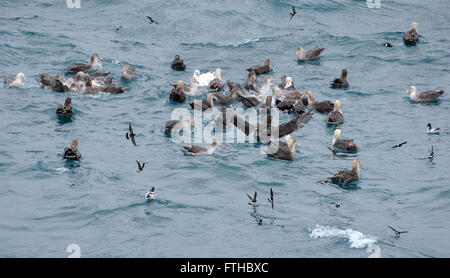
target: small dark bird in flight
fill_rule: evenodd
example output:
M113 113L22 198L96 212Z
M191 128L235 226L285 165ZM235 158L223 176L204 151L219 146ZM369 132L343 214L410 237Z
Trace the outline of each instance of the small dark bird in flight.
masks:
M336 150L332 149L331 148L327 146L327 147L333 154L333 156L336 156L337 153Z
M405 142L398 144L392 147L392 148L396 148L401 147L408 142L406 142L405 140Z
M399 231L394 228L390 226L387 226L392 230L393 230L396 236L399 236L404 233L408 233L408 231Z
M271 187L270 192L270 198L269 196L268 200L271 204L273 210L274 207L273 192L272 188Z
M136 161L138 165L138 172L142 172L145 166L145 162L141 165L139 161L136 160Z
M159 24L157 21L152 19L151 17L147 16L148 20L149 18L149 23L152 24L152 23Z
M251 202L250 201L249 205L255 205L256 201L257 202L256 198L257 196L257 192L255 192L253 198L248 194L247 195Z
M343 203L339 204L333 202L329 204L335 205L336 208L339 208L342 204Z
M432 145L431 147L431 151L429 148L428 150L430 154L429 154L428 158L430 159L434 158L434 150Z
M151 199L151 200L155 199L155 195L154 190L155 192L155 187L152 187L149 192L147 192L145 197L147 198L145 199Z
M291 15L290 20L291 21L294 15L297 14L297 13L294 6L292 6L292 12L289 14Z
M134 146L135 145L136 147L135 135L136 135L133 131L132 126L131 128L131 124L129 124L129 132L126 133L126 136L127 140L130 139L131 139L131 140Z
M124 26L119 26L120 27L113 29L117 32Z
M262 219L260 217L253 215L251 216L255 218L255 222L256 221L260 223L262 223Z
M392 44L388 42L384 43L384 47L385 46L389 48L392 47Z

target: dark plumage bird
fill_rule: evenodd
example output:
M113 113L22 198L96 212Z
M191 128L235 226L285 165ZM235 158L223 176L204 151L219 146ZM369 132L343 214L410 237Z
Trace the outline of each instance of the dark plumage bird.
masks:
M336 150L333 149L327 146L328 149L332 152L333 156L336 156L337 154Z
M290 12L291 18L290 16L290 21L291 21L294 15L297 14L297 13L294 6L292 6L292 11Z
M124 26L119 26L120 27L113 29L117 32Z
M206 147L199 146L195 145L189 145L182 147L184 148L183 152L188 155L198 156L199 155L212 155L217 147L218 146L220 146L225 149L225 145L219 140L218 139L214 139L210 146Z
M169 96L170 100L180 103L184 103L186 98L186 94L184 92L184 88L179 85L184 84L180 79L176 85L171 85L172 87L171 91Z
M322 102L315 101L313 94L311 91L308 91L304 94L308 96L309 102L309 103L313 109L319 112L320 113L328 113L334 110L334 104L330 101L320 101Z
M434 153L434 149L432 145L431 148L432 149L428 149L429 153L429 154L428 158L431 159L433 159L435 154Z
M394 228L390 226L387 227L389 228L393 231L396 236L400 236L401 234L408 233L408 231L399 231Z
M341 208L339 207L343 204L342 203L340 204L332 202L333 203L329 203L335 206L337 208Z
M407 141L403 142L392 147L393 148L397 148L401 147L408 142L405 142Z
M128 141L130 138L134 146L136 146L135 136L137 135L133 132L133 130L131 124L129 124L129 132L126 133L126 137Z
M346 69L342 69L341 77L339 78L334 79L331 83L331 87L334 88L348 88L349 86L349 84L347 80L347 71Z
M272 141L270 142L266 151L266 154L270 157L278 159L291 161L294 160L295 154L295 148L296 146L300 146L296 141L296 140L289 135L286 136L286 141L284 142L278 140L276 141Z
M68 159L77 161L78 160L81 158L81 154L78 149L78 142L77 140L73 140L70 147L66 147L63 152L63 159Z
M387 42L383 44L385 45L384 46L388 47L389 48L393 47L391 43Z
M194 109L199 109L199 108L203 111L214 107L214 102L218 99L214 94L210 93L209 93L206 100L202 100L201 104L201 108L198 100L195 101L188 104Z
M155 20L153 19L149 16L147 16L148 19L150 24L156 23L154 24L160 24Z
M411 29L406 32L405 33L403 37L404 42L407 44L412 44L416 43L419 39L419 35L417 29L418 25L417 22L413 22L411 25Z
M353 182L358 181L360 177L360 165L362 165L361 161L358 159L354 159L352 163L352 169L349 171L340 171L330 178L329 179L334 182L339 182L345 184Z
M139 161L136 160L138 167L138 172L142 172L145 166L145 162L141 165Z
M255 192L252 198L249 194L246 194L250 200L249 206L250 205L255 205L257 201L257 192Z
M136 77L135 66L131 66L127 64L125 64L122 69L121 74L121 79L124 80L132 80Z
M221 93L217 93L213 95L217 98L216 99L215 104L222 106L227 106L232 105L237 97L235 91L230 91L230 94L228 95L227 96Z
M244 95L240 94L239 93L238 97L241 101L244 106L248 108L251 107L259 106L260 102L256 96L252 94L248 94L248 93Z
M271 187L270 189L270 195L268 199L268 200L271 204L273 210L274 207L274 204L273 191Z
M419 94L417 94L416 87L411 85L405 93L410 95L410 99L415 102L432 102L438 100L438 98L445 92L442 90L437 91L433 90L428 90Z
M81 71L86 73L91 71L95 69L97 67L98 63L98 61L102 61L103 60L97 53L93 53L91 57L90 62L89 64L85 64L81 63L71 65L66 71L68 73L77 73Z
M310 61L315 60L319 58L321 53L324 49L325 48L320 48L316 47L311 49L306 52L305 53L303 49L300 45L297 49L296 54L299 60L304 61Z
M246 70L250 72L254 70L257 75L264 74L265 74L271 71L272 69L270 62L270 59L266 59L264 63L264 65L260 66L261 65L256 65L251 67Z
M175 70L185 70L186 67L183 60L181 59L180 55L175 55L175 57L171 64L171 68Z
M352 139L340 139L341 135L341 131L340 129L336 129L334 133L333 139L332 142L334 147L344 150L349 151L355 151L359 148L358 147L354 142Z
M168 132L179 132L183 129L188 127L194 124L194 120L169 120L171 121L167 121L165 125L165 131Z
M222 70L219 67L216 71L214 79L209 82L208 86L208 90L211 91L215 92L220 91L223 89L224 85L223 81L221 79Z
M259 223L262 223L263 220L259 217L254 215L251 216L256 219L254 220Z
M74 112L73 109L72 105L72 101L71 97L67 97L65 101L64 105L59 104L56 110L56 114L59 116L67 117L68 116L72 116Z
M38 79L37 79L41 87L48 90L50 89L56 92L70 92L70 88L65 84L63 78L62 80L63 74L57 74L60 76L54 77L46 73L40 73Z
M257 75L256 75L255 71L250 71L246 80L244 84L244 88L247 90L258 91L260 90L261 86L257 79Z
M339 100L336 100L334 104L333 112L332 110L328 115L326 119L327 124L339 124L343 122L344 120L344 118L340 108L341 108L341 105Z
M124 93L127 89L128 91L128 87L124 87L120 85L112 83L102 88L101 91L107 93L115 94L119 94Z

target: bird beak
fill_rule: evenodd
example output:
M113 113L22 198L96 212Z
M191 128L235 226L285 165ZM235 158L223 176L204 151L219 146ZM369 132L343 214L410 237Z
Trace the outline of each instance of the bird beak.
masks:
M224 149L226 149L225 145L223 144L219 145Z
M408 94L409 92L409 90L407 90L406 89L405 94Z

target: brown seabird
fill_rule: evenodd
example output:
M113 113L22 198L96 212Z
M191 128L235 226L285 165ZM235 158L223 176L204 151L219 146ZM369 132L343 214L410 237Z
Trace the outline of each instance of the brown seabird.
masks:
M265 74L269 72L273 70L272 69L270 62L270 59L266 59L264 63L264 65L260 66L261 65L256 65L251 67L246 70L249 71L255 71L256 75Z
M334 104L330 101L320 101L322 102L315 101L313 94L311 91L307 91L305 94L308 96L310 105L314 110L319 112L320 113L328 113L334 110Z
M432 102L437 100L444 92L443 90L436 91L434 90L428 90L417 95L415 86L410 86L406 92L406 94L409 94L411 100L417 102Z
M66 117L68 116L72 116L74 112L73 113L72 101L71 97L67 97L65 101L64 105L59 104L56 110L56 113L57 115Z
M387 227L389 228L393 231L396 236L399 236L404 233L408 233L408 231L399 231L394 228L390 226Z
M80 159L81 158L81 154L78 149L78 142L77 140L73 140L70 147L66 147L64 150L63 155L63 159L75 160L76 161Z
M268 200L271 204L273 210L274 207L274 204L273 191L271 187L270 189L270 195L268 199Z
M135 66L131 66L127 64L125 64L122 69L121 74L121 79L124 80L128 80L128 81L132 80L136 77Z
M136 160L138 167L138 171L136 172L142 172L145 166L145 162L141 165L139 161Z
M102 61L103 60L97 53L93 53L90 60L90 64L86 64L80 63L71 65L66 71L66 73L77 73L80 71L87 73L93 70L97 67L98 63L98 61Z
M298 59L302 61L310 61L315 60L319 58L321 53L324 49L325 48L320 48L316 47L311 49L306 52L305 53L303 49L300 45L297 49L296 54Z
M331 83L331 87L334 88L348 88L349 86L349 84L347 80L347 71L346 69L342 69L341 77L339 78L334 79Z
M221 143L221 141L217 139L214 139L214 140L210 146L206 147L199 146L195 145L190 145L184 146L183 152L188 155L198 156L199 155L212 155L217 147L219 145L225 149L225 145Z
M130 123L129 125L129 132L126 133L126 138L127 140L131 139L131 143L132 142L135 147L136 145L135 137L137 135L135 134L131 125Z
M334 132L334 134L332 142L333 146L340 149L348 151L355 151L359 148L358 147L354 142L352 139L340 139L341 135L341 131L340 129L336 129Z
M4 84L11 87L23 87L24 84L27 80L24 74L23 73L19 73L14 77L5 77L4 80Z
M223 81L221 79L222 70L219 68L216 69L216 70L214 79L209 82L208 86L208 90L213 92L220 91L223 89L224 85Z
M169 120L171 121L167 121L165 125L165 131L168 132L174 132L178 133L188 127L194 124L194 120Z
M340 171L330 178L329 179L334 182L340 182L344 184L346 184L354 182L359 180L360 176L360 164L362 167L362 162L358 159L354 159L352 163L352 169L349 171Z
M406 32L405 33L403 37L404 42L408 44L409 43L416 43L419 39L419 35L417 29L418 25L417 22L412 22L411 27L411 29Z
M209 93L206 100L202 100L201 104L201 108L199 104L200 103L199 101L195 101L188 104L194 109L199 109L199 108L203 111L214 107L214 102L217 101L217 97L214 94L210 93Z
M181 59L180 55L175 55L175 57L171 64L171 68L175 70L185 70L185 66L186 67L183 60Z
M255 205L257 201L257 192L255 192L252 198L249 194L246 194L250 200L249 206L250 205Z
M328 115L326 119L326 122L329 124L339 124L343 122L344 120L343 113L342 115L341 108L341 104L339 100L336 100L334 104L333 112L332 110Z
M295 156L295 148L296 146L300 147L300 146L296 141L296 140L289 135L287 135L285 141L285 142L280 141L278 140L274 142L270 142L266 151L266 154L270 157L283 160L293 161Z

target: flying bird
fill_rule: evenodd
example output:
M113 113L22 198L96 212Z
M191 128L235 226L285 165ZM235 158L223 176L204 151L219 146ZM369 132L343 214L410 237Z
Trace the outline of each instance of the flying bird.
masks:
M390 226L387 226L392 230L393 230L396 236L399 236L404 233L408 233L408 231L399 231L394 228Z
M339 204L333 202L329 204L335 205L336 208L340 208L340 207L342 204L343 203Z
M256 221L260 223L262 223L262 219L260 217L253 215L251 216L255 218L255 222Z
M297 13L294 6L292 6L292 12L289 14L291 15L290 20L291 21L294 15L297 14Z
M272 210L274 207L273 192L272 187L270 190L270 198L269 196L268 200L271 204L272 206Z
M255 192L253 198L248 194L247 195L250 200L249 206L250 205L255 205L256 201L257 202L256 198L257 196L257 192Z
M134 146L136 146L135 135L136 135L133 131L132 126L131 128L131 124L129 124L129 132L126 133L126 138L128 139L126 140L131 139L132 142Z
M145 162L141 165L139 161L136 160L136 161L138 165L138 172L142 172L145 166Z
M405 140L405 142L398 144L392 147L393 148L403 147L401 146L407 143Z
M429 148L428 150L430 154L429 154L428 158L430 159L434 158L434 150L432 145L431 147L431 151Z
M155 187L152 187L149 192L147 192L145 196L147 200L148 199L153 199L151 200L155 199L155 193L154 195Z
M122 25L120 26L119 27L114 29L117 33L123 26Z
M146 17L149 19L149 23L151 24L156 23L154 24L159 24L157 21L148 16Z

